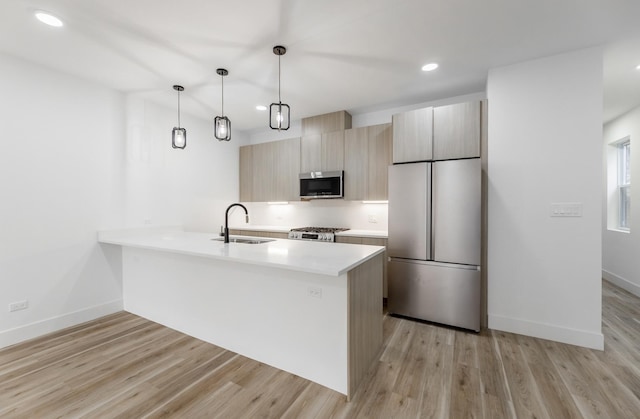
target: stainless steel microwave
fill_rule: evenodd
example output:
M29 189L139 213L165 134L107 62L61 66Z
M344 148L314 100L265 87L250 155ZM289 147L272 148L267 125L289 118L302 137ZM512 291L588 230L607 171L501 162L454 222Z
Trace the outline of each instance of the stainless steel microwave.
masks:
M343 198L344 194L343 193L343 171L327 171L323 172L317 171L316 172L302 173L299 175L300 183L300 197L308 199L327 198Z

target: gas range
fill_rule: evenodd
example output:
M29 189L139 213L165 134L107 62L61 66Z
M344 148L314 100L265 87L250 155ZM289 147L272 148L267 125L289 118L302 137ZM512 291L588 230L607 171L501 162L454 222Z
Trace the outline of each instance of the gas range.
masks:
M335 240L335 233L345 231L349 228L338 228L316 227L304 227L302 228L297 228L291 229L288 235L288 239L305 240L315 241L334 242Z

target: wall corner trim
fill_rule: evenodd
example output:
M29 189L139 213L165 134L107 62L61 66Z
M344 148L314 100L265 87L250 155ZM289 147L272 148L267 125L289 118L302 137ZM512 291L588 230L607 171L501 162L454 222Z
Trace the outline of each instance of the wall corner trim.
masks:
M640 297L640 286L626 279L606 270L602 270L602 278L607 281L635 295L636 296Z
M12 345L56 331L118 312L123 310L123 300L119 299L73 312L38 321L25 325L16 328L0 331L0 349Z
M598 350L604 350L604 335L600 332L596 332L569 328L556 325L534 322L528 320L504 317L504 316L489 314L489 328L491 329L559 342Z

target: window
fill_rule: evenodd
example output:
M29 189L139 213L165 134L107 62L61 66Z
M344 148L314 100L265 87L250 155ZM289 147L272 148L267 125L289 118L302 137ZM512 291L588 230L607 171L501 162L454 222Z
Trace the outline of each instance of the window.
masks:
M631 182L630 159L630 139L628 138L617 144L618 154L618 162L617 166L618 172L618 187L619 223L618 227L623 230L630 230L630 223L629 225L630 217L631 193L630 188Z

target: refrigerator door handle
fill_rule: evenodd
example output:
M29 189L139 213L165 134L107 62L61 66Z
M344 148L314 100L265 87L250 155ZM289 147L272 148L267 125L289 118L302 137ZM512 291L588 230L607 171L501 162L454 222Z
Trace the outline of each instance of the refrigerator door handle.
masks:
M428 163L427 172L427 211L426 215L427 219L427 260L434 260L434 253L435 243L434 239L435 235L434 231L435 225L434 220L435 212L432 205L433 201L433 190L434 186L433 179L435 175L434 163Z

